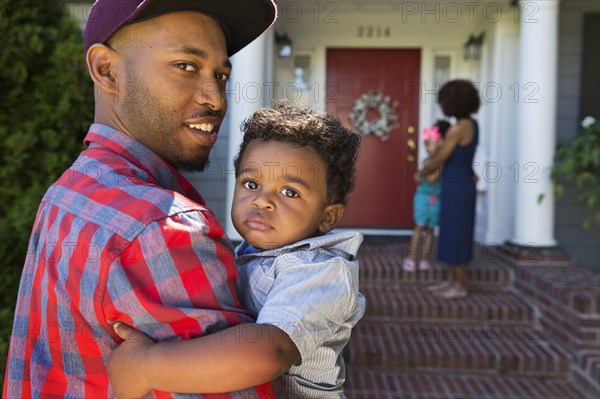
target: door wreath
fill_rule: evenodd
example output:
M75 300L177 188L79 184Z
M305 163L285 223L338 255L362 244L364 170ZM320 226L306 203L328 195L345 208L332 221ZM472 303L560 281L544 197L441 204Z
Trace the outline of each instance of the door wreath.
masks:
M398 127L398 117L395 112L396 102L392 102L389 96L385 96L381 93L376 91L370 91L360 96L354 103L350 117L351 121L355 124L358 131L361 135L366 136L372 133L383 141L387 140L392 130ZM372 120L367 120L368 111L374 109L379 113L378 117Z

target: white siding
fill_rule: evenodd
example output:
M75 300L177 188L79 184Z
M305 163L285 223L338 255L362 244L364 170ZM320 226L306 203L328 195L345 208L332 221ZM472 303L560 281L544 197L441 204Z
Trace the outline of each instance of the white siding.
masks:
M583 19L585 13L600 13L600 2L595 0L562 0L561 5L560 17L559 54L559 75L557 125L557 142L572 139L578 131L579 123L581 72ZM555 224L556 237L560 246L564 248L586 266L600 269L600 248L598 244L600 240L600 230L596 225L587 231L582 229L580 222L582 218L590 214L577 202L575 190L571 187L565 197L557 199Z

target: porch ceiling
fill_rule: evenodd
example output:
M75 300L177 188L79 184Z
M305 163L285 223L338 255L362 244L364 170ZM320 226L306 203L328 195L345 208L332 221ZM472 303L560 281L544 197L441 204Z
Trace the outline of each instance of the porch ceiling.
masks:
M518 0L480 0L468 2L460 1L445 2L438 0L421 0L417 1L411 0L339 0L331 1L321 0L319 5L321 8L326 7L336 7L338 12L353 12L358 11L370 13L378 13L392 11L413 11L415 6L419 10L434 10L436 5L439 7L455 7L460 6L463 12L467 12L474 7L484 7L489 3L493 3L494 6L501 7L503 11L511 9ZM299 7L303 10L314 10L316 5L314 1L301 2L297 0L276 0L280 11L291 5L295 7Z

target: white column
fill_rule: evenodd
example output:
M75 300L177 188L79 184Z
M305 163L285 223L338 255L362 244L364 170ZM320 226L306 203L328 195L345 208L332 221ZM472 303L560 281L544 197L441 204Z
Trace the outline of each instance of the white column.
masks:
M519 72L519 87L517 121L517 140L518 168L516 191L515 228L513 242L523 246L549 247L557 245L554 236L554 204L553 187L550 178L550 170L553 160L556 137L557 69L558 23L559 0L549 0L525 1L521 0Z
M231 57L233 72L228 87L229 146L228 153L227 193L226 232L232 240L241 240L231 221L230 212L235 184L235 176L233 172L233 158L237 154L242 138L240 126L245 119L249 117L258 109L266 104L271 98L271 93L266 92L270 89L265 83L265 74L272 74L272 68L267 65L271 62L272 34L271 30L262 35L243 49Z

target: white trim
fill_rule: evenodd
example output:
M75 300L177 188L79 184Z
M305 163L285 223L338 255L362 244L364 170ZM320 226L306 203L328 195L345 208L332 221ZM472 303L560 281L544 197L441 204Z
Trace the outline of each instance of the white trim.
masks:
M229 104L229 144L228 157L232 166L232 160L237 153L242 139L240 128L242 122L257 110L265 105L265 101L270 98L270 93L265 95L265 76L268 72L272 72L271 68L265 68L266 53L271 52L272 41L268 40L268 36L274 34L272 29L258 38L233 56L231 62L240 66L235 68L232 77L231 85L233 92L228 94ZM226 209L231 210L236 179L234 173L226 173L227 184ZM225 222L225 230L228 236L234 241L241 240L241 237L234 227L228 212ZM256 98L246 98L246 87L256 87L259 91Z
M558 32L559 0L535 0L522 2L523 7L536 12L533 18L522 17L520 25L519 58L518 82L534 89L537 96L519 102L517 109L517 150L519 167L521 174L515 187L516 200L515 223L512 242L527 246L551 247L557 244L554 238L554 203L553 186L550 176L550 169L553 161L556 131L557 79Z
M345 227L341 228L336 228L335 231L357 231L362 234L366 236L374 235L389 236L411 236L414 231L411 229L380 229L358 228L348 228Z
M450 68L449 79L452 79L457 73L457 68L459 56L459 50L454 47L421 47L421 58L420 73L422 77L428 77L422 79L422 85L426 86L421 88L421 95L419 107L419 124L420 128L418 134L419 144L422 140L422 132L425 127L430 127L438 119L445 119L437 102L437 91L446 82L435 82L435 56L448 56L450 60ZM427 153L424 145L419 145L419 165L428 157ZM439 83L439 87L435 87L436 83Z

